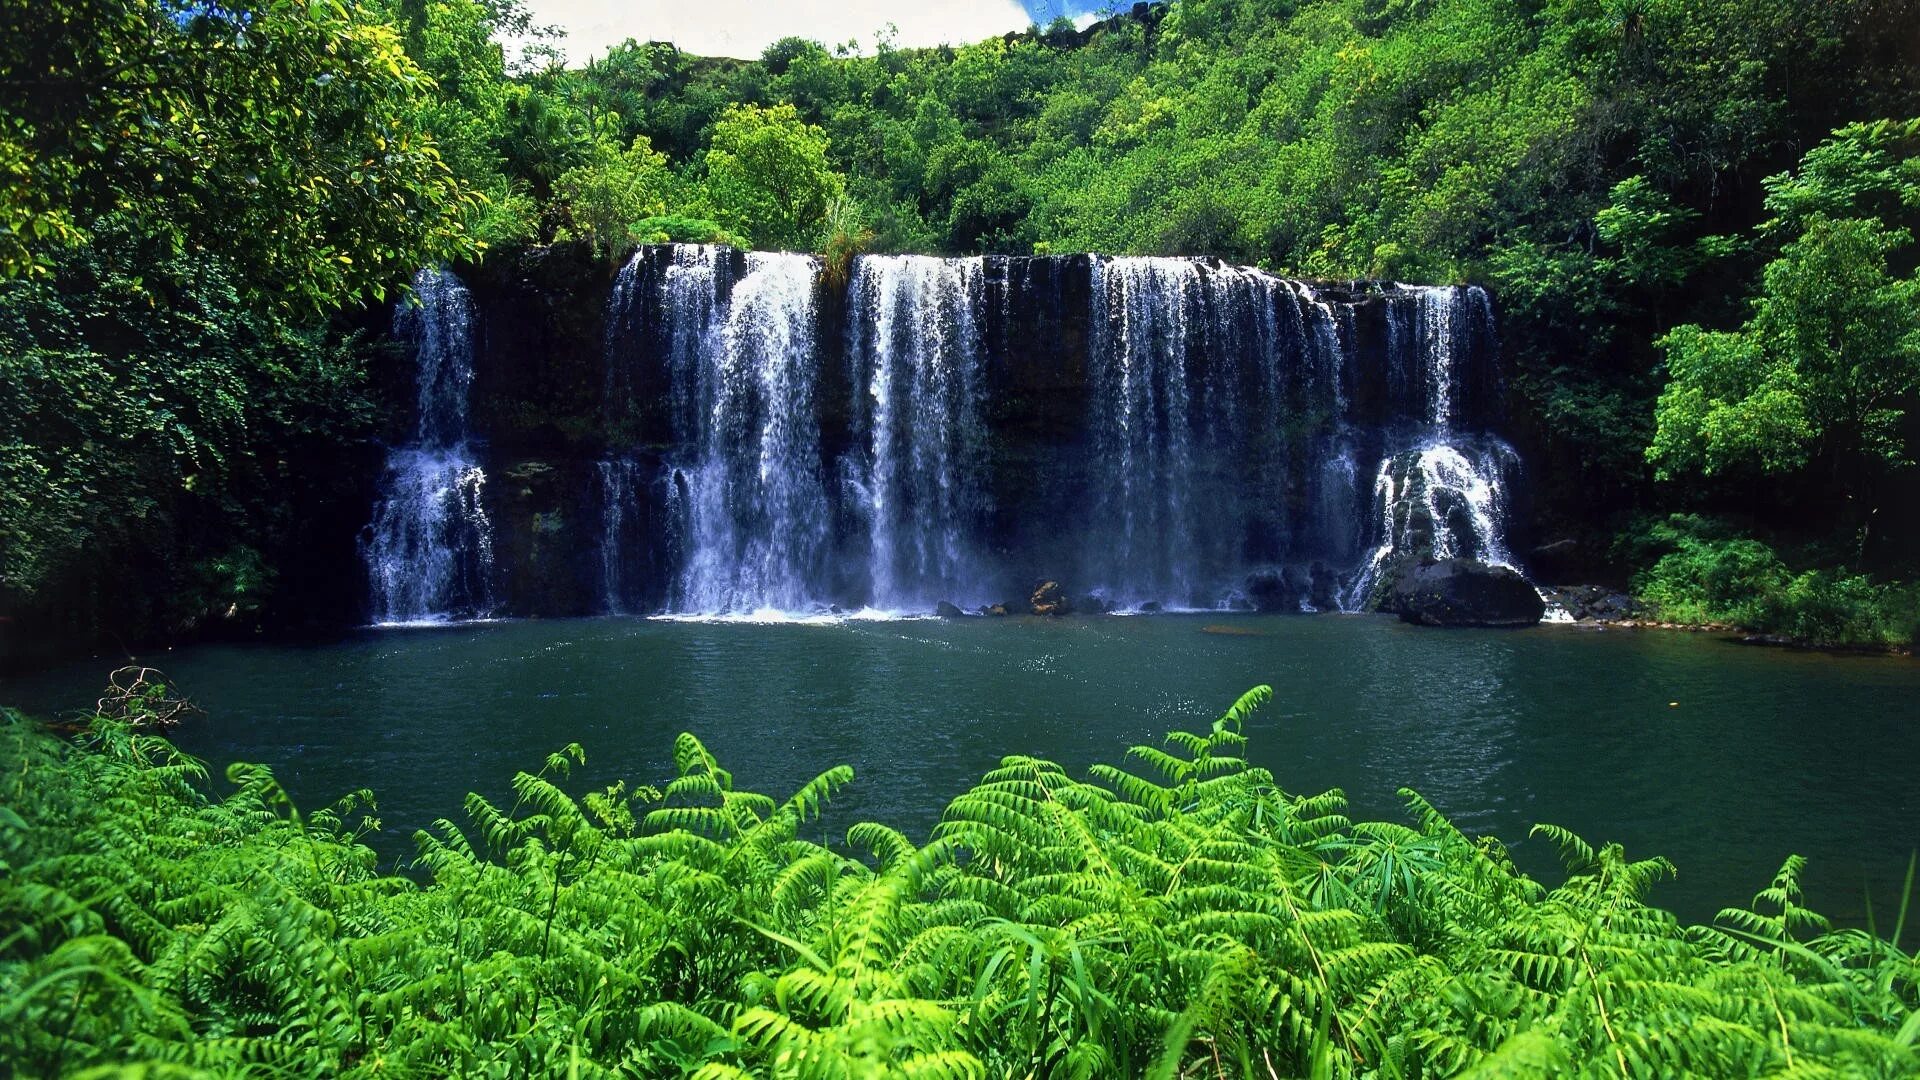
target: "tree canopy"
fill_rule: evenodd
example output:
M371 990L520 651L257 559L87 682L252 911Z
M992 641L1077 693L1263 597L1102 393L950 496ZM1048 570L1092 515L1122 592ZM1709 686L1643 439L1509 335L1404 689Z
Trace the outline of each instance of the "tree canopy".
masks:
M1901 421L1920 387L1920 273L1914 273L1913 232L1906 222L1920 220L1920 121L1850 125L1809 152L1796 172L1768 179L1766 209L1774 215L1760 230L1786 242L1766 268L1751 316L1739 330L1715 332L1689 323L1661 338L1670 380L1657 405L1658 430L1647 455L1667 478L1691 469L1710 475L1745 464L1770 473L1799 469L1820 458L1846 469L1910 463Z
M411 265L473 253L471 240L459 223L473 202L417 119L437 88L406 53L397 30L368 8L331 1L282 0L231 7L156 0L53 0L7 6L0 23L0 163L14 179L0 196L0 270L15 274L48 267L58 250L87 236L99 216L113 211L182 249L217 251L244 268L248 290L277 303L323 311L364 295L379 295Z
M753 105L730 106L712 126L709 147L705 154L701 199L714 210L714 217L760 247L813 249L822 239L822 226L829 207L844 189L845 179L828 164L828 136L816 125L805 124L791 103L765 108Z

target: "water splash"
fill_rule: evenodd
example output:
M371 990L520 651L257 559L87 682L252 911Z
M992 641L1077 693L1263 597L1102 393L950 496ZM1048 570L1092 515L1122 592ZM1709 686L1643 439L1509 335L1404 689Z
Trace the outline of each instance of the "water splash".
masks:
M1388 298L1389 355L1400 381L1396 396L1423 427L1414 446L1386 453L1374 474L1372 549L1343 595L1342 605L1352 610L1368 604L1391 564L1400 557L1468 558L1513 569L1513 561L1505 543L1510 487L1519 470L1518 454L1502 440L1455 430L1462 393L1479 343L1474 337L1491 324L1491 302L1479 287L1433 287L1396 285Z
M1466 558L1513 569L1513 561L1505 543L1509 479L1518 471L1518 455L1504 443L1491 440L1479 445L1437 444L1399 453L1383 460L1375 476L1373 501L1377 542L1343 599L1343 607L1353 611L1365 606L1389 565L1399 555L1423 555L1437 559Z

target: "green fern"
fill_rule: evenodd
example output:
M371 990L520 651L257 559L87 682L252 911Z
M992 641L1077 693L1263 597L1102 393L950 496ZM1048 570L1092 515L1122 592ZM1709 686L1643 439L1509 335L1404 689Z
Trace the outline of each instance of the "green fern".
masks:
M469 796L464 826L443 820L417 835L419 880L380 874L363 838L378 826L369 792L303 816L267 769L234 766L228 795L210 796L204 768L128 720L101 724L64 746L10 713L0 725L0 928L0 1071L23 1075L918 1077L1627 1076L1912 1075L1920 1071L1920 954L1903 950L1904 906L1890 938L1830 925L1803 904L1800 859L1710 927L1684 927L1644 899L1670 865L1541 825L1568 868L1552 889L1519 873L1498 840L1468 836L1412 791L1406 822L1351 822L1342 793L1294 796L1246 760L1247 728L1272 691L1256 687L1207 728L1129 752L1140 772L1099 764L1080 779L1047 760L1011 756L950 803L927 844L878 823L856 823L834 847L800 838L852 772L832 768L783 800L743 790L697 738L681 735L664 784L570 792L577 745L514 778L512 806Z

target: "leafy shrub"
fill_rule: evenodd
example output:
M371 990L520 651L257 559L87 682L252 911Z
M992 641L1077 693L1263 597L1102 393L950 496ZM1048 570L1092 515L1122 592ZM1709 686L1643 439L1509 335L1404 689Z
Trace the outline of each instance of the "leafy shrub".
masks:
M1689 624L1726 624L1822 644L1894 644L1914 640L1916 595L1912 588L1877 583L1865 576L1826 568L1793 572L1767 543L1735 534L1723 524L1694 515L1676 515L1647 529L1645 543L1664 551L1633 583L1638 598L1666 619Z
M608 258L623 254L633 241L631 223L663 212L671 177L665 156L653 151L647 138L637 137L626 149L607 143L597 144L589 162L563 172L556 183L575 233Z
M302 815L264 767L233 765L226 798L203 794L204 768L162 740L107 721L64 746L12 715L0 721L0 921L0 1070L40 1076L117 1066L160 1074L801 1077L1402 1076L1586 1073L1620 1075L1911 1074L1920 1024L1920 956L1859 931L1835 931L1801 903L1797 857L1747 907L1724 911L1713 927L1686 927L1641 900L1670 866L1540 826L1564 854L1569 877L1551 890L1516 872L1499 842L1466 836L1411 791L1408 823L1349 821L1340 792L1295 797L1243 760L1242 723L1270 692L1253 690L1208 729L1132 750L1138 772L1103 764L1078 781L1052 762L1011 756L951 805L925 846L879 823L855 824L838 850L800 839L799 830L853 774L833 768L784 801L744 791L691 734L675 742L676 776L662 788L614 786L576 798L561 789L578 746L515 778L511 808L469 795L465 831L444 820L417 836L426 884L375 872L367 792Z
M745 240L727 231L712 220L675 215L658 215L644 218L631 225L630 233L637 243L669 243L726 244L738 247L747 247Z

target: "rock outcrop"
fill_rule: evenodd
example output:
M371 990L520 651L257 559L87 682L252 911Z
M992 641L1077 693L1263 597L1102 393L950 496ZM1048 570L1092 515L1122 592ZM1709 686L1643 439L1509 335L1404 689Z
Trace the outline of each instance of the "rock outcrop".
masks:
M1408 564L1394 581L1380 610L1396 612L1404 622L1441 627L1520 627L1538 624L1545 612L1545 603L1527 579L1512 568L1464 559L1426 560Z
M1064 590L1058 582L1049 580L1040 583L1031 594L1029 602L1032 613L1041 616L1059 616L1073 613L1074 606Z
M1617 622L1634 618L1640 613L1638 607L1629 594L1597 585L1543 586L1543 592L1577 622Z

